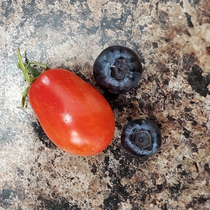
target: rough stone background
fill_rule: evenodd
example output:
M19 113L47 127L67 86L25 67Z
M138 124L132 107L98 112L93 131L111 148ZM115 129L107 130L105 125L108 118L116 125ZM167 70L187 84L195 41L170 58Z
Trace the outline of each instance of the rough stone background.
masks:
M101 210L188 210L196 209L203 210L210 210L210 0L119 0L113 1L99 0L3 0L0 3L0 154L0 209L19 210ZM105 96L113 108L116 119L116 127L114 139L105 151L93 157L78 157L67 154L54 146L44 133L27 101L27 108L22 110L17 108L20 104L21 94L27 85L20 70L16 67L17 59L17 49L18 45L23 56L26 50L29 60L42 61L52 68L61 67L71 70L95 87L103 94L102 90L96 85L92 73L92 67L95 59L104 48L116 44L129 47L135 51L141 59L144 69L142 78L137 88L130 92L114 98L106 94ZM163 142L160 152L145 162L129 156L122 148L120 144L120 137L122 128L130 119L147 118L156 122L161 129Z

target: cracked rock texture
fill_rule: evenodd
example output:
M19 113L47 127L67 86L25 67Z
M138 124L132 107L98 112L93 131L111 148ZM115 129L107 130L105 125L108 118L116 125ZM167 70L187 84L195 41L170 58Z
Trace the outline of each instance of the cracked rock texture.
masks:
M101 0L1 0L0 5L0 116L0 209L19 210L101 210L190 210L194 209L205 210L210 210L210 0L119 0L115 1ZM46 63L51 68L62 67L70 70L95 87L107 98L114 112L116 120L115 134L112 143L100 154L90 157L78 157L67 154L56 147L45 135L28 101L25 109L17 109L20 104L21 94L27 85L20 70L16 67L18 46L23 56L26 51L28 59ZM114 44L122 45L133 49L138 55L142 63L144 71L138 87L128 93L113 97L103 92L95 83L92 72L92 67L96 58L103 49ZM163 141L161 151L146 161L130 157L122 148L120 144L120 139L122 128L130 119L146 118L156 122L161 129Z

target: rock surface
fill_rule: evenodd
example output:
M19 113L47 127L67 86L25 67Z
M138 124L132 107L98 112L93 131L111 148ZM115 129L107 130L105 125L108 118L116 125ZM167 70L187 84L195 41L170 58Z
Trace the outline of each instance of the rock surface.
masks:
M40 1L28 0L22 1L2 0L0 4L0 98L0 204L0 209L29 210L58 210L62 209L71 210L118 210L190 210L194 209L205 210L210 209L210 8L210 0L119 0L115 1L101 0L51 0ZM115 136L111 144L101 153L92 157L77 157L69 155L54 146L44 133L27 100L27 108L22 110L17 108L20 104L21 94L27 85L20 70L16 67L17 59L17 46L30 60L43 61L51 68L62 67L72 71L95 87L106 97L114 111L116 122ZM115 98L105 93L96 85L92 73L92 68L94 61L101 51L107 47L116 44L125 46L134 50L140 58L144 68L142 78L137 88ZM120 144L120 139L122 128L130 119L146 118L155 121L161 129L163 142L160 152L146 161L130 157L122 148Z

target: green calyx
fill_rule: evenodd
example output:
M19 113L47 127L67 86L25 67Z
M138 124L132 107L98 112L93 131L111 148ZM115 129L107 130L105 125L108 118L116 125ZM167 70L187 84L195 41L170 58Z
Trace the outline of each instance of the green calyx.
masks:
M26 63L23 62L20 52L20 51L19 47L17 52L18 56L18 60L17 67L22 70L24 76L26 81L29 82L29 86L27 87L23 93L22 97L21 106L20 108L24 108L25 104L26 98L28 94L29 89L32 84L40 75L43 72L47 69L47 65L44 64L39 62L27 62L27 58L26 61ZM38 71L37 67L42 69L42 72Z

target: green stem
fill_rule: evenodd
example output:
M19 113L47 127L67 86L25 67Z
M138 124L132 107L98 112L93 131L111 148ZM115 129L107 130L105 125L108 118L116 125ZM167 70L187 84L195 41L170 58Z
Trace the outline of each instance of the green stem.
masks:
M20 68L21 69L26 80L27 81L30 83L33 83L31 82L35 81L36 78L31 78L28 73L27 70L27 69L24 64L22 60L22 56L21 58L19 47L18 50L18 59L19 61L17 65L19 69Z
M40 66L40 67L44 68L45 71L47 69L47 65L40 62L36 62L32 61L34 62L29 62L27 66L27 67L32 64Z
M25 103L27 95L28 95L29 89L33 82L38 78L41 73L34 67L36 66L31 66L31 64L34 65L38 66L42 68L44 68L43 72L47 69L47 65L44 64L39 62L29 62L28 64L24 64L20 53L20 49L18 47L17 55L18 53L18 60L17 67L21 69L25 78L26 81L29 82L29 86L27 87L23 93L21 103L21 107L19 108L24 108ZM32 75L33 77L29 76Z
M27 68L27 70L33 77L37 77L40 76L41 72L40 72L36 69L34 67L30 66L29 65L28 68L26 63L25 65Z
M30 86L30 84L25 90L22 95L21 106L21 108L24 108L25 104L26 98L27 97Z

